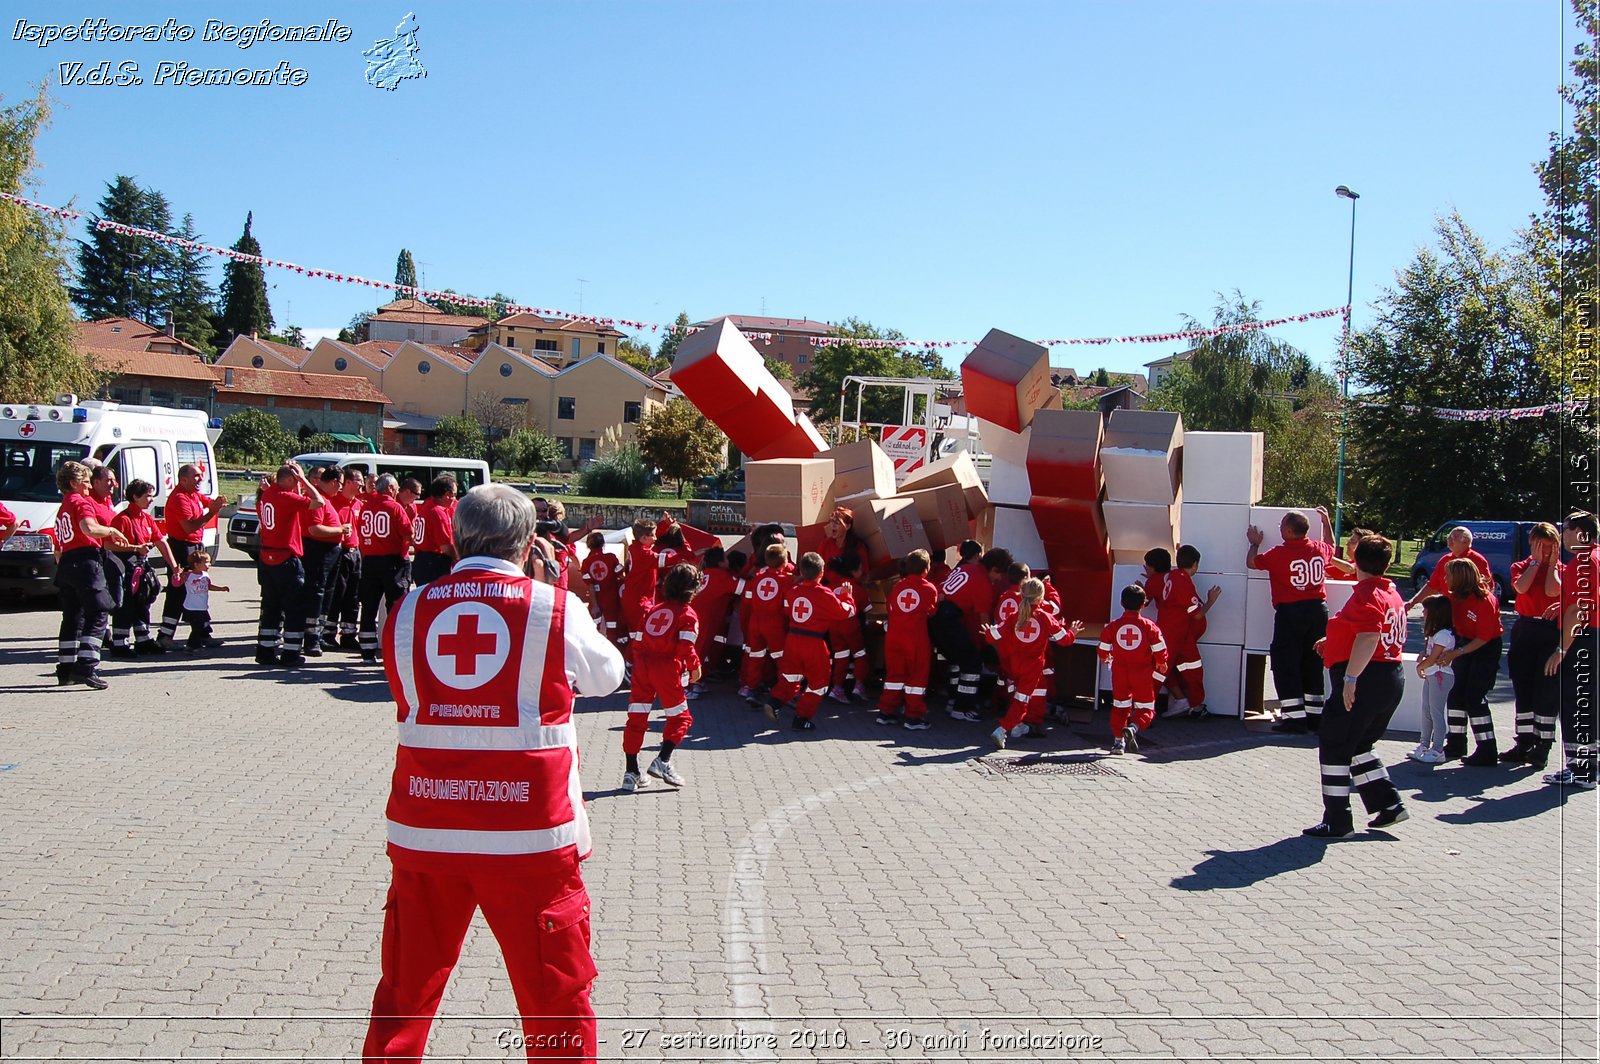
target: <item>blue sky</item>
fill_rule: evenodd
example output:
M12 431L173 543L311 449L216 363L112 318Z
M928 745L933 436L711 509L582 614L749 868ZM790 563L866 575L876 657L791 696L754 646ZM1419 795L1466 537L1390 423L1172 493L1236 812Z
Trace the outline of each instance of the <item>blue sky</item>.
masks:
M1188 3L722 2L451 4L409 0L397 4L137 4L137 21L194 25L197 39L184 43L35 43L13 40L17 22L70 23L136 9L130 4L8 3L0 42L0 95L9 103L64 62L137 62L143 86L55 88L55 122L40 141L39 199L91 208L118 172L159 190L214 244L232 244L249 209L266 256L390 280L399 248L412 248L429 287L510 294L531 305L585 312L654 321L743 313L839 320L854 315L922 339L976 339L992 326L1037 339L1174 330L1185 313L1208 319L1218 291L1240 290L1272 318L1344 302L1350 214L1335 185L1358 190L1354 322L1371 321L1370 303L1431 237L1434 216L1455 209L1493 245L1506 243L1543 203L1531 168L1563 121L1557 91L1574 38L1566 0L1516 2ZM268 271L277 324L331 331L379 301L372 290ZM385 92L365 84L363 52L410 11L415 11L426 77ZM155 86L161 60L211 67L294 65L308 71L302 87ZM201 43L199 35L220 9L231 23L316 24L335 16L353 32L349 43ZM1176 345L1055 348L1056 364L1135 370ZM1278 335L1325 361L1337 347L1337 320L1283 328Z

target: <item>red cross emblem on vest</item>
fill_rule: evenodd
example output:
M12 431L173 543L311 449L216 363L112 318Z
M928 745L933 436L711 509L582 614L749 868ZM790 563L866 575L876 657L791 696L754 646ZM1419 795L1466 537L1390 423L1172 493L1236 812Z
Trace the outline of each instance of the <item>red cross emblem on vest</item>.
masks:
M1041 633L1041 626L1036 619L1030 618L1028 623L1015 633L1019 641L1025 643L1031 643L1037 640Z
M902 612L908 614L915 612L920 607L920 594L913 588L906 588L900 592L896 599L897 608Z
M425 650L428 667L435 679L459 691L477 688L495 677L505 665L510 653L510 635L507 623L499 613L485 604L468 601L454 604L435 618L426 635Z
M1018 613L1020 608L1019 600L1015 598L1006 598L1001 601L997 610L998 619L1002 624Z
M791 616L793 621L798 624L803 624L810 620L815 611L812 603L808 598L798 597L791 605Z
M1124 650L1131 651L1138 649L1144 643L1141 629L1137 625L1128 624L1120 627L1117 632L1115 638L1118 645Z
M658 638L665 635L671 627L673 618L672 611L667 608L660 608L650 614L645 625L645 630L648 635Z
M770 576L762 578L757 584L756 593L759 598L764 601L771 601L777 596L779 588L777 580Z

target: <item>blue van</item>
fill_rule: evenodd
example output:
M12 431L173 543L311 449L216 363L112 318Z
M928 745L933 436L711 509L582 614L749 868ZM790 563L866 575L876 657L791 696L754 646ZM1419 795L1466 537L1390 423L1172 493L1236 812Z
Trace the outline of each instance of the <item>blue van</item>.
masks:
M1538 522L1524 521L1482 521L1462 520L1445 523L1426 541L1413 566L1413 589L1420 588L1430 577L1439 559L1449 553L1447 538L1449 531L1458 526L1468 528L1473 534L1472 549L1483 555L1489 563L1495 586L1494 593L1503 606L1515 597L1511 587L1510 569L1513 564L1529 555L1529 534Z

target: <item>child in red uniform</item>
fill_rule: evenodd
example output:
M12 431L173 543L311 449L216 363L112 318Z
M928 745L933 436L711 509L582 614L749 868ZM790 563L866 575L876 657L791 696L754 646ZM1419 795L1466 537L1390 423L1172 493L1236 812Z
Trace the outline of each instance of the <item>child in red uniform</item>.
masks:
M654 597L658 575L655 551L655 524L647 518L639 518L632 525L632 541L626 549L626 566L621 595L621 623L630 645L642 636L644 618Z
M703 669L720 660L727 648L727 632L729 616L739 591L740 582L729 569L727 555L723 548L719 546L710 548L705 552L700 569L701 575L696 610L701 619L700 632L696 647ZM692 700L704 692L704 685L697 682L690 689L689 696Z
M854 698L863 702L870 701L865 685L868 665L862 619L857 616L836 623L830 631L829 640L833 660L830 697L836 702L848 704L851 700L851 693L846 687L852 668L855 676ZM849 583L854 601L864 603L868 601L867 591L861 581L862 559L857 551L843 551L826 560L823 584L832 590Z
M764 566L747 580L742 595L740 619L745 641L745 656L739 694L753 705L759 705L758 688L774 681L786 647L784 597L792 581L794 569L787 559L787 550L780 542L767 545L764 557Z
M930 673L932 648L926 623L937 607L938 589L927 577L930 566L928 551L917 549L900 562L901 577L887 595L888 624L884 647L885 680L878 707L877 724L892 725L898 721L898 713L903 700L905 708L905 727L909 730L925 730L930 727L926 719L926 689Z
M647 782L647 776L639 772L638 758L654 702L659 697L666 719L660 753L646 771L674 787L683 787L684 779L669 762L673 751L685 739L693 720L686 701L686 685L699 679L702 669L695 645L699 630L697 613L690 605L699 585L699 571L691 564L678 564L663 578L660 601L654 603L643 623L641 640L636 647L630 699L622 743L627 763L622 788L631 793Z
M1173 667L1166 684L1169 702L1164 717L1206 716L1203 664L1198 647L1198 639L1206 630L1205 616L1220 594L1220 587L1213 587L1207 598L1202 599L1193 581L1200 559L1200 552L1189 544L1178 548L1178 563L1175 569L1168 551L1159 547L1145 554L1147 596L1157 605L1156 622L1167 644Z
M827 645L828 632L834 622L854 617L856 610L848 582L835 591L822 586L820 582L824 567L820 554L808 552L801 559L795 574L796 580L787 588L782 600L788 627L783 650L781 679L767 700L765 711L769 719L776 722L779 710L792 698L799 695L793 729L799 731L814 730L814 716L828 685L831 674L831 659Z
M1110 664L1113 702L1112 719L1112 754L1122 754L1125 750L1138 752L1137 735L1140 729L1148 727L1154 716L1156 686L1166 680L1168 650L1158 625L1139 613L1146 603L1146 593L1139 584L1131 584L1122 591L1120 600L1125 612L1104 628L1098 649L1101 658Z
M591 586L592 598L602 623L604 633L613 644L620 648L625 646L628 640L627 631L621 624L622 563L606 551L604 533L594 532L587 537L585 543L588 550L582 569L583 578Z
M1024 724L1024 717L1035 717L1039 723L1028 725L1028 737L1043 737L1045 732L1042 724L1046 699L1044 673L1051 643L1071 644L1083 623L1075 620L1069 629L1044 607L1045 587L1043 581L1030 576L1021 583L1014 620L995 622L984 630L985 639L997 646L1002 669L1010 681L1013 692L1007 709L990 739L1002 750L1012 729Z

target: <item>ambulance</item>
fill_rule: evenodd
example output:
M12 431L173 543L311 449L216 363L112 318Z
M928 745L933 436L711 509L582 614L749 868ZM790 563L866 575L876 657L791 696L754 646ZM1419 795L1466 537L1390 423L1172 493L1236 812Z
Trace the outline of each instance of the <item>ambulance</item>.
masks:
M107 401L79 401L75 395L62 395L53 403L0 403L0 499L18 516L18 530L0 550L0 593L53 596L56 566L51 535L61 497L54 480L62 462L94 458L114 468L119 484L117 503L129 481L140 478L155 486L154 514L159 521L181 465L193 464L201 470L200 493L215 497L218 486L213 446L220 429L201 411L124 404ZM203 532L205 546L214 552L219 541L216 519Z

